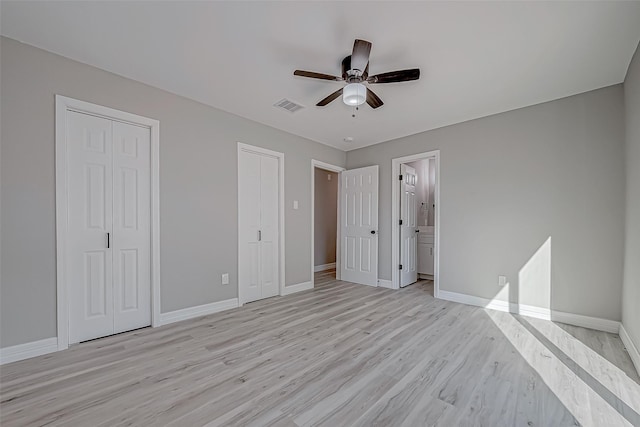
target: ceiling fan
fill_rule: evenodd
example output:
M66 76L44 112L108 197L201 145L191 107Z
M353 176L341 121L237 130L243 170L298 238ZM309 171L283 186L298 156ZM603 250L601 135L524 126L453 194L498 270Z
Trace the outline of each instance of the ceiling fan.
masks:
M383 101L370 89L363 84L375 84L411 81L419 79L420 73L419 68L395 71L369 76L369 57L372 44L366 40L355 39L352 54L344 58L342 62L342 77L309 71L295 70L293 75L304 77L334 81L346 81L346 85L315 104L319 106L325 106L342 95L344 104L357 107L365 102L375 109L383 105Z

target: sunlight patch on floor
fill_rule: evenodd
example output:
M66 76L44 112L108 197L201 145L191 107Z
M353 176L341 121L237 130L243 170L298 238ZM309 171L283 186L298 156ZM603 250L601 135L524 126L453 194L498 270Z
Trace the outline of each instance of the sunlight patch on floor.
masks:
M490 310L486 310L489 316L529 365L537 372L548 387L583 426L632 426L633 424L607 402L602 396L586 383L539 340L521 323L512 314Z
M596 380L637 413L640 413L640 385L632 379L622 370L554 323L531 318L525 320L535 329L573 361Z

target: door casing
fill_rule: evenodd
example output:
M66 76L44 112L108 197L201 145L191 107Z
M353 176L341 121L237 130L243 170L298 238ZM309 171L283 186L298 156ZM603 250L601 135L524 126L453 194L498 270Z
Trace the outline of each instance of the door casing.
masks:
M151 313L152 327L158 326L160 319L160 266L159 167L159 130L160 122L157 120L55 94L55 146L56 202L56 252L57 340L58 350L68 349L69 343L69 304L67 280L67 274L68 200L69 188L67 178L68 171L67 152L67 112L72 111L91 115L115 121L146 127L150 129L151 138L150 151L151 234Z

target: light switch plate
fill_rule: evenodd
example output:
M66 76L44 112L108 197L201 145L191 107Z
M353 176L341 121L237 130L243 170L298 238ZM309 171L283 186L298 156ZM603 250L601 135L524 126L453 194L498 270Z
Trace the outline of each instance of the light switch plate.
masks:
M298 202L299 201L295 200L293 202L293 209L296 210L298 209Z
M224 273L223 275L222 273L221 279L222 285L226 285L229 284L229 275L228 273Z
M505 286L507 284L507 280L506 276L498 276L498 285L501 287Z

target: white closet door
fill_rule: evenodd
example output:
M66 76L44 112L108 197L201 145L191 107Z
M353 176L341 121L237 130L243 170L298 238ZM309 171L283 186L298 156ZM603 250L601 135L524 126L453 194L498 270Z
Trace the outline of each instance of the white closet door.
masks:
M261 216L260 221L261 239L260 243L261 283L261 297L266 298L278 295L279 293L279 216L279 162L277 158L266 156L261 156L260 173L260 193L261 197L260 210Z
M114 333L140 328L151 324L150 235L150 129L120 122L113 122L113 156L114 160L113 195L113 236L111 246L113 257L113 285Z
M402 268L400 271L400 286L403 287L416 282L418 273L417 268L417 214L416 191L417 176L415 169L402 163L401 168L402 181L400 181L401 190L400 205L400 216L402 223L400 226L400 261Z
M69 188L68 201L68 285L70 309L69 339L71 343L92 339L113 333L114 321L112 286L112 251L108 248L107 233L112 234L112 124L110 120L68 111L67 135L68 161L68 184Z
M370 285L377 286L378 264L378 240L377 236L378 222L378 165L363 168L345 171L341 173L342 202L340 207L341 213L341 280Z
M260 183L261 177L261 157L257 154L240 150L238 163L239 171L238 189L239 205L239 269L238 274L239 286L242 287L243 302L251 302L261 298L260 279L260 241L261 187Z
M239 205L239 285L244 303L278 295L280 279L279 264L279 219L280 209L279 173L280 163L278 158L264 154L240 150L238 163L239 171L238 189Z

